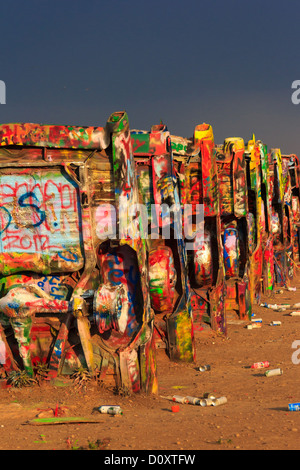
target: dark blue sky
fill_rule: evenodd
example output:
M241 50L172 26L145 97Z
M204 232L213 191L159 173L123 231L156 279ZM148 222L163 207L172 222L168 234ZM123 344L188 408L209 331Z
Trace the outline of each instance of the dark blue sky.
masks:
M103 126L112 111L126 110L129 116L130 127L147 130L162 119L172 133L188 137L192 135L195 125L206 121L213 126L216 143L222 143L225 137L240 136L247 141L253 133L270 147L280 147L283 153L300 153L299 123L300 119L300 106L291 104L292 82L300 78L300 4L299 0L162 0L84 0L13 0L0 3L1 66L0 77L6 84L6 105L0 105L0 122L35 122L49 124L59 124Z

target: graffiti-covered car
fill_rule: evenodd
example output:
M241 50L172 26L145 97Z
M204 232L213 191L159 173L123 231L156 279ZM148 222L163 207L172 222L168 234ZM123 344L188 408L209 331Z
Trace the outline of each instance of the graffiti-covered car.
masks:
M293 228L292 213L290 205L291 197L291 181L287 161L282 159L281 150L276 148L270 150L270 168L273 181L272 204L272 227L273 235L274 261L275 281L278 286L289 286L289 282L293 278L294 272L294 268L292 259L293 255Z
M187 273L187 261L184 241L181 230L181 209L179 189L175 171L171 145L170 133L164 124L153 125L150 131L136 130L131 131L133 150L135 158L140 197L141 207L145 224L145 238L147 242L149 257L149 284L152 308L155 314L155 335L157 347L165 348L171 360L191 362L195 361L195 353L193 323L190 292Z
M286 183L286 196L285 200L288 207L287 210L289 217L291 221L291 232L290 236L292 237L293 251L292 257L293 259L293 263L298 263L300 259L300 188L300 165L299 158L294 154L289 155L282 155L282 159L284 171L289 173L289 178L285 177Z
M248 225L248 247L250 266L249 273L250 297L251 305L260 303L263 286L263 282L264 252L263 248L267 237L267 231L265 209L265 201L263 197L262 178L262 173L261 150L254 137L246 143L245 152L247 183L248 211L247 217Z
M251 307L250 284L250 267L248 229L248 213L247 178L245 154L245 144L242 138L234 137L225 139L224 144L216 147L220 198L220 210L225 272L226 290L226 298L225 302L226 314L233 311L237 312L240 319L245 320L251 317L252 305Z
M207 323L213 330L226 335L227 330L224 301L225 289L224 267L221 234L221 226L219 206L218 176L213 131L209 124L204 123L195 127L193 138L189 139L172 135L171 142L176 169L179 182L182 209L183 213L182 220L187 250L188 268L188 273L191 290L192 305L195 331L201 331Z
M24 369L32 377L38 364L46 364L49 369L48 378L52 379L61 374L70 374L81 366L120 387L133 391L155 391L157 387L152 315L148 290L147 253L139 233L139 216L130 215L130 208L139 201L128 119L126 112L118 112L111 115L104 127L83 127L29 124L5 124L0 126L0 280L1 292L0 303L1 339L5 345L6 355L3 367L6 373L12 370ZM137 232L135 237L130 235L133 229Z

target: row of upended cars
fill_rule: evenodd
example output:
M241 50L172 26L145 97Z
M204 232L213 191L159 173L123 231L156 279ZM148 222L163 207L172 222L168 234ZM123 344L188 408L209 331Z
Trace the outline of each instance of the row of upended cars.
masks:
M300 165L296 155L282 155L280 149L270 149L254 136L247 142L240 138L226 138L222 146L215 143L211 124L197 125L191 138L172 135L164 124L155 125L148 131L130 129L126 112L116 112L111 115L104 127L49 126L27 123L0 125L0 373L3 380L23 370L32 378L43 367L48 380L73 373L81 367L119 389L136 392L156 393L157 387L156 350L163 347L171 361L196 361L195 336L207 327L226 337L228 318L251 319L253 306L260 302L261 296L271 296L277 286L289 286L299 259L299 199Z

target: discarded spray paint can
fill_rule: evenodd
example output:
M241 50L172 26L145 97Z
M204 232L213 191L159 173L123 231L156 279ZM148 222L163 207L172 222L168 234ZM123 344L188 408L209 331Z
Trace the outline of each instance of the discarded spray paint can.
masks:
M203 398L209 399L213 399L217 398L215 393L209 392L205 393L204 392Z
M278 308L277 304L271 304L265 303L261 303L260 306L263 307L272 309L274 308Z
M260 318L256 318L258 319L254 318L250 320L252 321L250 322L257 323L262 323L262 319Z
M208 406L212 406L213 402L213 399L211 398L203 398L205 399L201 399L200 402L200 406L204 407Z
M262 324L260 323L252 323L254 324L247 325L246 328L248 329L252 329L261 328Z
M219 406L227 403L227 398L225 397L219 397L221 398L217 398L213 400L212 401L212 405L215 406Z
M187 403L195 405L200 405L200 400L201 402L200 398L188 396L186 397L185 397L187 401Z
M277 369L270 370L265 372L265 376L268 377L282 375L283 373L282 369L279 368Z
M300 411L300 403L293 403L288 405L289 409L289 411Z
M283 305L271 304L263 303L259 306L271 309L277 311L284 311L288 308L291 307L287 304Z
M199 367L199 371L200 371L202 372L211 370L211 369L210 365L204 365Z
M121 416L123 413L123 412L120 406L102 406L98 408L98 411L103 414L107 414L116 415L120 414Z
M270 326L281 326L281 322L279 321L272 321L270 324Z
M184 404L187 404L188 402L187 398L185 397L180 396L176 395L174 395L173 397L172 395L172 399L175 403L176 402Z
M251 365L252 370L253 369L257 369L268 368L270 364L269 363L268 361L263 361L265 362L258 362Z

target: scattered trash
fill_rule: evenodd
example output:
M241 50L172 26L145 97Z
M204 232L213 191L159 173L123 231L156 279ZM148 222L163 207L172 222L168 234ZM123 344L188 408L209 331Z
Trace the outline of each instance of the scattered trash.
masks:
M98 408L98 410L99 412L105 414L118 415L122 415L123 413L123 412L120 406L102 406Z
M300 403L293 403L288 405L289 409L289 411L300 411Z
M291 292L295 292L297 290L296 287L287 287L287 290Z
M260 318L255 319L257 318L255 318L251 320L251 322L256 323L262 323L262 319Z
M211 370L211 369L210 365L204 365L199 367L199 371L200 371L202 372Z
M213 399L215 399L215 397L213 398L207 398L201 399L200 404L200 406L204 407L207 406L212 406L213 404Z
M261 328L262 324L260 323L251 323L253 324L246 325L247 330L248 329L252 329Z
M260 306L263 307L271 309L276 308L278 308L277 304L273 304L261 303Z
M268 368L270 365L268 361L263 361L265 362L258 362L251 365L252 370L253 369L257 369Z
M286 309L290 308L292 307L288 304L282 304L284 305L271 304L263 303L259 305L262 307L263 307L274 310L275 311L279 311L277 312L288 310Z
M295 311L293 312L292 312L288 315L293 316L300 316L300 311Z
M172 396L172 401L184 404L187 404L188 402L187 398L185 397L180 396L176 395Z
M276 291L275 290L275 294L283 294L284 291L281 289Z
M282 369L279 368L277 369L270 370L265 372L265 376L268 377L282 375L283 373Z
M282 322L281 324L281 321L272 321L270 324L270 326L281 326Z
M173 405L171 408L172 412L179 412L180 411L180 407L177 405Z
M213 399L217 398L215 394L216 393L208 392L204 394L203 397L204 398Z
M161 398L162 398L174 401L183 404L190 404L198 406L199 405L203 407L207 406L211 406L213 405L213 401L217 399L215 393L205 393L203 398L200 398L191 396L187 396L185 397L176 395L172 396L165 396L167 397L161 396ZM178 405L174 405L175 407Z
M200 400L201 402L200 398L190 396L186 396L188 397L185 397L188 403L191 404L196 405L200 405Z
M227 398L225 397L219 397L221 398L217 398L213 400L212 401L212 405L215 406L219 406L227 403Z

